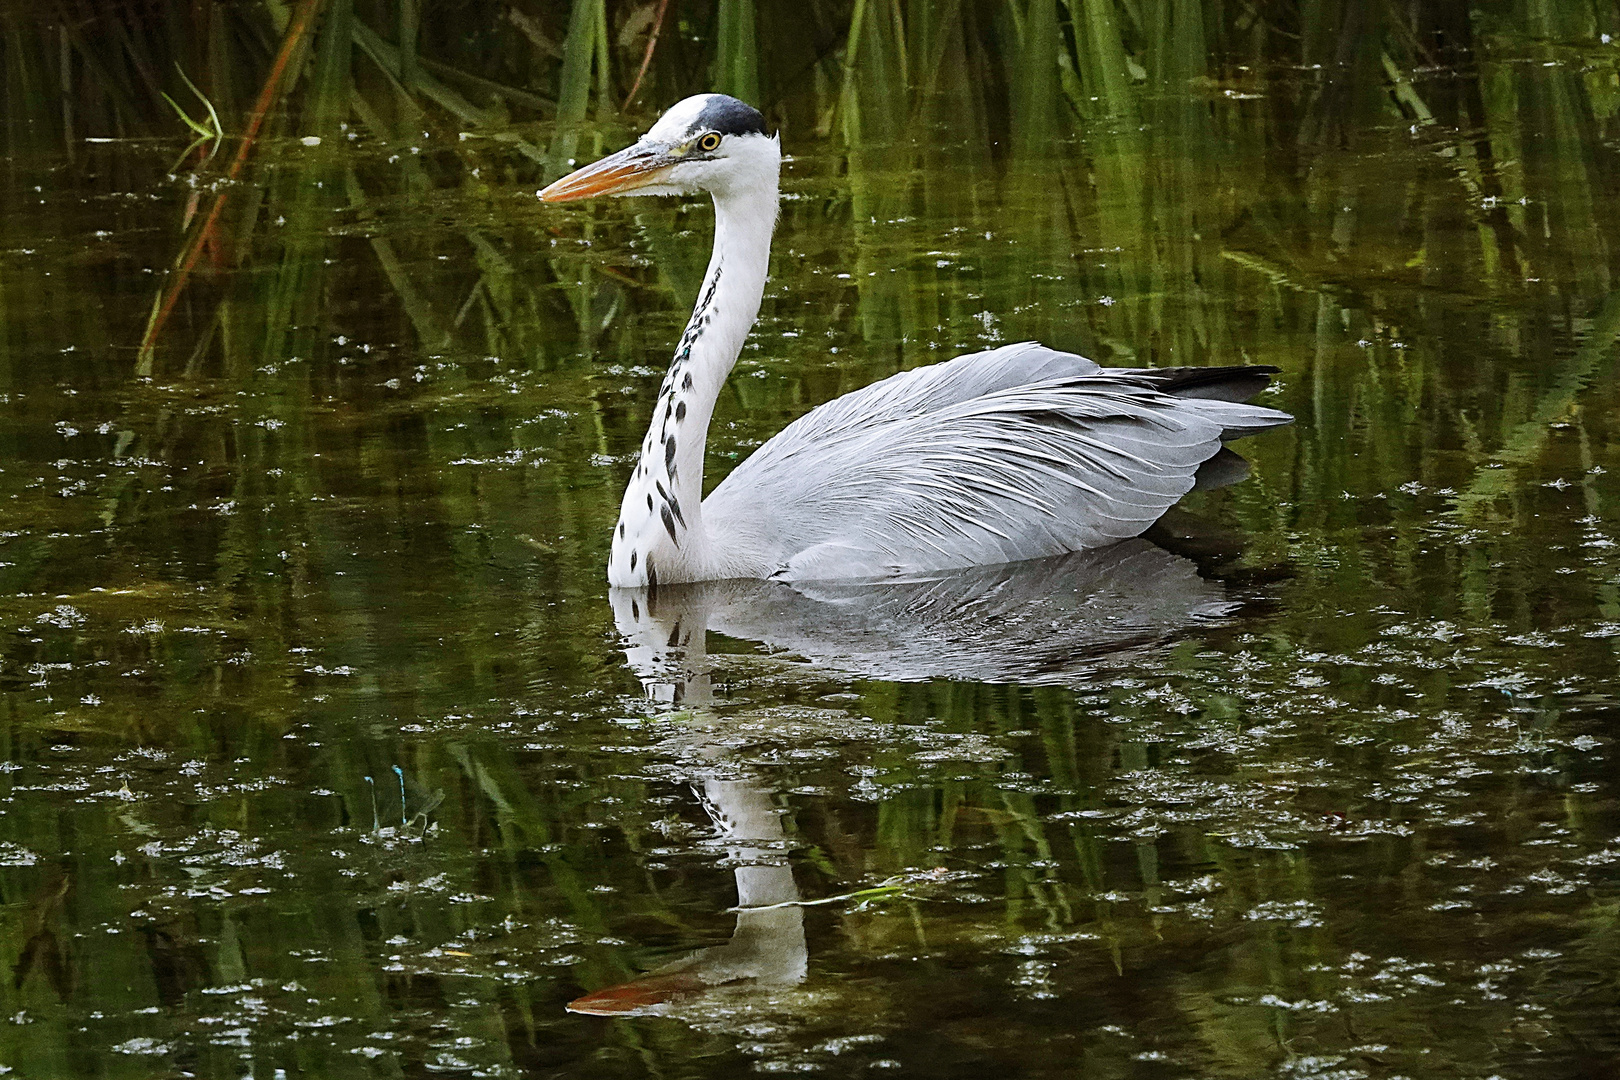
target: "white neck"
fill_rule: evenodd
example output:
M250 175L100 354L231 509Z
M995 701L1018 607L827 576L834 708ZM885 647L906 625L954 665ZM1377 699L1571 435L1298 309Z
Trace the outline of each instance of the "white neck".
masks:
M714 578L716 559L702 521L703 468L707 430L717 398L758 313L768 268L770 243L777 210L777 170L773 160L768 183L761 178L714 193L716 220L713 252L696 305L661 388L637 467L626 489L614 535L608 570L610 586L631 587Z

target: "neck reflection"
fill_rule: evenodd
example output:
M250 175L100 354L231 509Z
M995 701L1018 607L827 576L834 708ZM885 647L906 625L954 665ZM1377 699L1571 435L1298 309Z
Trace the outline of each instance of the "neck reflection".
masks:
M712 699L711 673L704 640L708 612L701 593L688 596L686 603L661 604L642 590L635 590L633 614L631 590L620 590L614 606L630 663L652 700L693 709L685 755L699 759L691 782L695 794L715 828L734 871L737 894L737 922L731 939L723 945L702 949L629 982L600 989L568 1003L571 1012L608 1016L671 1011L715 990L790 986L804 980L808 959L799 890L787 859L788 839L770 789L756 776L738 773L719 738L719 720L704 708Z

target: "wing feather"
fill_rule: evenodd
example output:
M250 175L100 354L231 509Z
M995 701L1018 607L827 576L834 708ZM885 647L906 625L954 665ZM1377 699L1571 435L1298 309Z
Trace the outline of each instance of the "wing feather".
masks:
M1165 377L1124 369L1105 369L1077 356L1023 343L903 373L822 406L796 421L740 465L704 502L703 511L725 575L805 580L883 576L1029 559L1102 546L1140 534L1193 487L1197 467L1219 451L1223 439L1286 423L1292 418L1273 410L1207 395L1212 379L1190 381L1200 396L1181 396ZM1260 377L1249 368L1236 379Z

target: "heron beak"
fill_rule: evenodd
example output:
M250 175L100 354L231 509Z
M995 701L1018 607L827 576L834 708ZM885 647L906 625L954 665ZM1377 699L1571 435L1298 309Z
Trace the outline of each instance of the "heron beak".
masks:
M658 182L675 162L659 149L635 144L568 174L539 192L540 200L552 202L572 201L604 195L622 195Z

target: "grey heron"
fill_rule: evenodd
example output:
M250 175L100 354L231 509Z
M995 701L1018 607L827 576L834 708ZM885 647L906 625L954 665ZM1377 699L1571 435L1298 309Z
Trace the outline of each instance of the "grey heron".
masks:
M713 249L699 297L663 383L613 534L607 579L615 588L736 578L794 581L871 578L1020 561L1104 546L1139 535L1204 477L1240 464L1222 443L1291 422L1289 414L1247 403L1277 369L1266 367L1106 369L1083 357L1026 341L903 372L815 408L760 447L706 497L702 497L705 441L714 406L759 311L777 214L781 148L758 111L733 97L704 93L671 107L636 143L549 184L539 198L556 203L596 196L710 194L716 211Z

